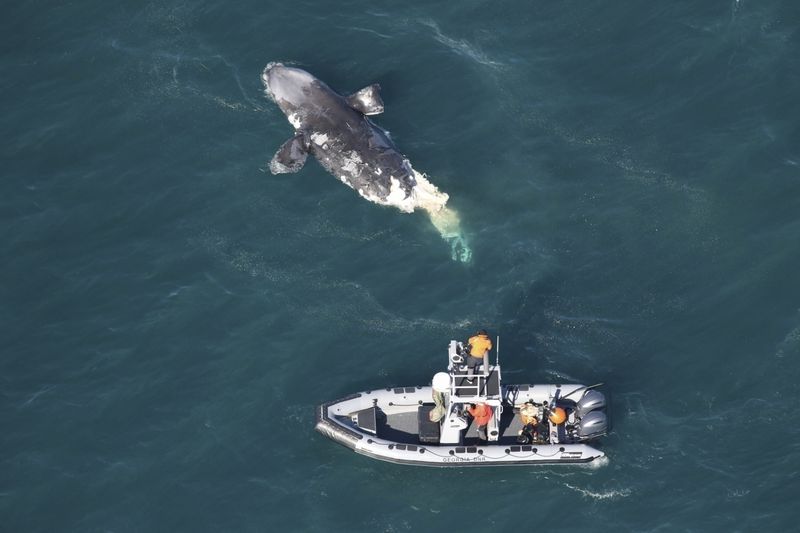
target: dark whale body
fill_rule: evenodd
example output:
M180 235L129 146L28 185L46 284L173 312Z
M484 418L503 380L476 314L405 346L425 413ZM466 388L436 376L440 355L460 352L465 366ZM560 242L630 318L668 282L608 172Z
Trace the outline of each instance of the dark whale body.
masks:
M304 70L273 63L264 68L262 77L266 90L295 128L295 135L283 144L270 163L272 174L296 172L302 168L309 153L314 156L325 169L369 200L382 204L395 206L404 211L414 211L414 200L410 197L417 182L414 172L409 162L396 148L385 132L366 117L383 112L383 103L380 98L378 85L371 85L346 98L331 90L327 85Z

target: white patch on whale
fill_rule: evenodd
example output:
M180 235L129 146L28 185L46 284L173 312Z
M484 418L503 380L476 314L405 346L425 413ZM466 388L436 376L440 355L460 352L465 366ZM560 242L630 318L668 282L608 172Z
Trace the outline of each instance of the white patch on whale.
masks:
M311 135L311 141L315 144L319 146L323 146L324 148L325 143L329 140L327 135L323 133L320 133L316 132Z
M353 150L344 154L344 161L341 166L341 170L348 174L353 175L359 175L360 166L364 164L360 156L357 152Z
M287 116L288 120L293 127L297 130L301 128L302 123L301 118L298 113L293 113Z
M400 210L408 213L413 212L414 208L413 202L406 202L407 199L405 191L402 187L399 180L392 176L390 176L390 193L386 196L385 201L387 205L393 205L400 209ZM410 194L407 198L411 198Z

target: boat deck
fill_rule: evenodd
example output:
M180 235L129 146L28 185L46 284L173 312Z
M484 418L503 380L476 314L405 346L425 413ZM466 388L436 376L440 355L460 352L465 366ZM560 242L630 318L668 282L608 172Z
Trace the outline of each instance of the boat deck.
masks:
M406 444L420 444L417 410L394 414L390 414L378 422L377 436L384 439ZM510 406L505 406L504 411L501 416L499 425L500 435L499 440L490 444L516 445L518 432L522 427L521 421ZM464 433L463 445L475 445L479 443L476 424L471 419L469 425Z
M454 374L456 389L456 396L461 397L486 396L500 396L500 384L499 373L495 370L490 371L488 376L484 376L477 372L474 381L474 386L467 381L468 377L468 370L456 370Z

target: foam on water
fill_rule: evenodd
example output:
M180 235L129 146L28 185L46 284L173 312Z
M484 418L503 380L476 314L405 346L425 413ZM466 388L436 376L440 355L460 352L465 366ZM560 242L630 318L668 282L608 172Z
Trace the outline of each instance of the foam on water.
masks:
M434 20L428 19L423 19L418 22L434 31L433 32L434 39L455 53L465 57L481 65L495 69L504 67L503 63L492 58L477 46L464 39L456 39L447 35L441 31L440 27Z
M631 493L630 489L624 489L600 491L595 491L578 487L565 482L565 486L580 493L584 496L597 500L606 500L628 497Z

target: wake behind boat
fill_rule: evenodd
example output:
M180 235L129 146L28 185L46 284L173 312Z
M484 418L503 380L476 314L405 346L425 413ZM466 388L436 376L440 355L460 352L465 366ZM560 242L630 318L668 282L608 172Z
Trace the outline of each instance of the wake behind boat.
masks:
M449 341L447 371L434 374L431 385L388 388L358 393L318 406L316 428L319 432L359 453L373 458L396 463L429 466L474 466L588 463L604 457L604 453L587 444L607 434L606 398L594 386L545 384L502 384L500 363L489 364L488 355L484 356L483 364L470 383L462 342Z

